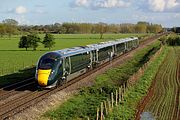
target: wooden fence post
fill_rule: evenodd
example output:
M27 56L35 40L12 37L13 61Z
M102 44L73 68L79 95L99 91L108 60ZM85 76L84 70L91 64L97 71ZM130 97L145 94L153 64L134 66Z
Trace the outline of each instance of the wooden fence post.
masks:
M121 91L121 87L119 87L119 104L121 101L121 96L122 92Z
M108 113L106 101L104 101L105 113L107 116L108 114Z
M113 108L114 99L113 96L113 91L111 94L111 98L112 110Z
M99 108L97 108L97 111L96 120L99 120Z
M111 103L108 99L108 105L109 111L110 113L112 109L111 108Z
M100 120L103 120L103 102L101 102L101 111Z
M122 93L122 97L121 99L123 102L124 98L124 93Z
M102 92L102 88L100 88L101 94Z
M116 105L117 107L118 97L118 93L116 89Z
M123 93L125 93L125 88L126 90L125 82L123 85Z

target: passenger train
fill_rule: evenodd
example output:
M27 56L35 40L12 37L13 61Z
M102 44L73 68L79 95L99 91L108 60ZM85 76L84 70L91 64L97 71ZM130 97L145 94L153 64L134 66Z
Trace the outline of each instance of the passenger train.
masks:
M137 37L129 37L131 38L119 39L113 41L103 42L102 42L98 44L93 44L85 46L76 47L59 50L46 53L40 57L40 58L37 64L35 77L38 85L39 86L43 88L50 88L55 87L75 78L100 65L104 63L112 60L115 56L119 56L124 53L129 51L139 46L139 41Z

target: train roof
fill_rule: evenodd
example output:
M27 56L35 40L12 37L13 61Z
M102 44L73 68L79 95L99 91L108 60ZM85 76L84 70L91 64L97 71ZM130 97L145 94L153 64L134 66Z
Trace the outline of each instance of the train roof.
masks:
M117 44L124 43L130 41L136 40L139 38L135 37L129 37L131 38L118 39L111 41L103 42L96 44L87 45L87 46L95 49L99 49L110 46Z
M94 50L99 49L110 46L117 44L118 44L130 41L136 40L139 38L135 37L132 37L123 39L118 39L111 41L103 42L96 44L91 44L86 46L82 46L70 48L62 49L63 50L52 51L55 52L59 53L62 57L66 57L82 53L88 52Z
M68 48L56 51L54 52L57 52L61 54L61 56L64 56L65 57L77 54L88 52L93 50L93 49L86 46L80 46L78 47Z

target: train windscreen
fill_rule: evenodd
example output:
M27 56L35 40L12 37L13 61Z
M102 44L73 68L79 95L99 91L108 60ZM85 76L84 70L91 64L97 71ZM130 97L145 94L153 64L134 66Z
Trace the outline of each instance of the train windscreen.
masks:
M60 63L61 65L60 55L56 53L48 53L46 54L40 58L38 65L38 69L55 69Z

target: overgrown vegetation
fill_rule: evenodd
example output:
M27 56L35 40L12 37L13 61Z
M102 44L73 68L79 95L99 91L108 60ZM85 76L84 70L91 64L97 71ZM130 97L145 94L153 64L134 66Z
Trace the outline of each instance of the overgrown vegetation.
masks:
M116 89L123 83L127 81L129 77L139 69L143 64L143 63L148 61L151 55L153 55L160 47L160 45L158 41L157 43L153 44L142 50L137 52L135 56L123 65L119 67L108 70L107 72L101 75L96 78L95 83L92 87L85 88L80 91L78 95L75 96L71 99L66 102L55 110L50 111L44 114L46 115L43 115L52 119L59 119L63 120L70 119L77 119L89 117L92 119L96 119L96 108L101 104L99 103L108 98L109 98L110 93L114 91Z
M125 92L124 96L124 100L122 101L122 105L121 105L114 109L114 110L107 118L107 119L111 119L126 120L134 119L137 105L138 103L141 99L143 97L147 94L148 88L149 88L151 84L153 79L155 78L155 76L159 69L159 67L164 59L166 57L169 50L166 48L164 48L161 53L155 60L151 61L149 65L144 73L144 74L138 81L135 85L131 87Z
M168 44L166 45L173 46L180 46L180 35L175 34L171 34L167 37L168 36L164 36L159 39L163 45Z

